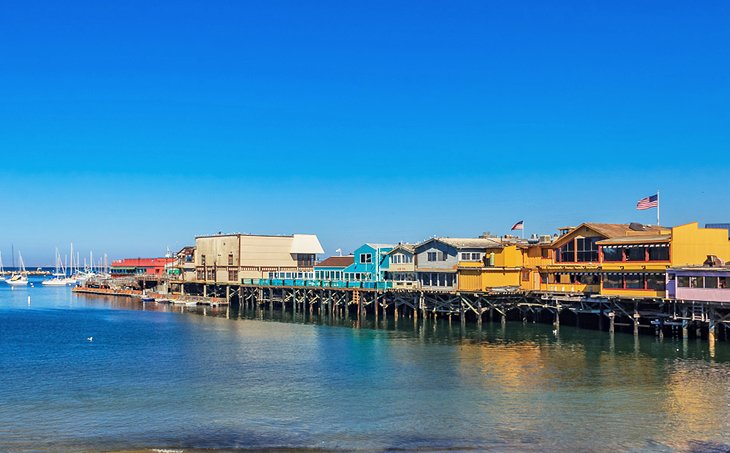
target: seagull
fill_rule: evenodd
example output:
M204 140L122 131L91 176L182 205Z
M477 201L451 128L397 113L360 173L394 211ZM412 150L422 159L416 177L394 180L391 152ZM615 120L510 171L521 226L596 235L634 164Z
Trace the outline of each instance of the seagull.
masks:
M551 332L555 335L559 334L558 333L558 330L556 329Z
M89 337L87 337L87 341L92 342L93 340L93 336Z

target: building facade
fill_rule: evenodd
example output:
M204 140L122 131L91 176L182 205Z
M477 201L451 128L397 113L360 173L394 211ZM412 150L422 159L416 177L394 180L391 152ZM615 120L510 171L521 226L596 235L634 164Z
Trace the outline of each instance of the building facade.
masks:
M111 267L110 273L113 278L129 276L150 275L164 276L168 275L168 271L172 269L176 261L176 258L168 257L162 258L127 258L113 261Z
M214 282L239 283L245 280L276 278L283 273L288 273L298 278L313 278L313 272L317 254L322 254L323 250L316 235L295 234L288 236L277 236L236 234L218 235L196 237L195 257L196 281L209 283Z
M390 244L366 243L356 249L353 253L353 263L345 268L343 271L344 280L350 282L383 282L385 279L385 273L388 269L389 265L387 255L395 246Z
M392 283L393 288L411 289L419 287L415 266L415 246L411 244L399 244L387 253L388 267L385 277L386 280Z

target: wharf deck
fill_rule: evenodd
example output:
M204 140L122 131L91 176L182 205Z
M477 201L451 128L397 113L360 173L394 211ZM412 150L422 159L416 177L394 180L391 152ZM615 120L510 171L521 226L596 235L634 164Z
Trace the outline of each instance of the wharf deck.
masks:
M415 319L455 318L462 322L476 322L480 324L487 315L491 321L496 316L503 322L510 320L550 322L557 328L566 320L574 322L579 327L582 321L588 326L613 333L616 327L631 326L635 335L641 330L653 330L658 337L670 332L674 335L706 337L714 342L719 329L725 339L730 339L730 303L683 301L658 298L626 298L579 294L532 291L482 291L478 292L391 288L356 288L289 285L275 286L268 285L225 283L206 284L169 281L169 294L159 294L153 297L196 300L199 304L221 305L230 304L257 310L263 309L299 312L305 311L335 314L356 311L358 317L371 316L379 317L407 315ZM78 293L128 296L141 295L141 291L78 287L73 290Z

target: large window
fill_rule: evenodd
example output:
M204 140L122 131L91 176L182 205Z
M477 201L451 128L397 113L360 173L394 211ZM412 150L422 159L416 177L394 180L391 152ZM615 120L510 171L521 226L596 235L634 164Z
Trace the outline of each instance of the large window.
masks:
M646 277L646 288L651 290L660 291L664 291L666 288L666 284L665 279L663 274L648 274Z
M612 288L614 289L619 288L623 288L623 276L618 274L605 274L603 280L603 288Z
M626 274L625 277L625 288L630 289L644 289L645 285L644 284L644 274Z
M646 261L646 247L629 247L626 251L626 255L627 261Z
M677 287L684 288L688 288L689 286L690 278L687 276L679 276L676 278L677 282Z
M370 253L364 253L360 255L360 263L363 264L367 264L372 263L372 254Z
M669 247L665 246L660 246L658 247L649 247L649 261L669 261Z
M564 245L559 249L559 256L561 262L575 262L574 246L574 242L570 241Z
M598 247L595 243L601 238L591 237L586 238L580 238L576 239L577 259L578 262L598 262Z
M690 278L689 276L690 286L692 288L703 288L704 286L703 277L699 276L691 276Z
M603 261L608 262L614 262L623 261L623 248L613 247L603 247Z
M718 288L718 277L712 276L708 276L704 277L704 286L705 288L714 289Z

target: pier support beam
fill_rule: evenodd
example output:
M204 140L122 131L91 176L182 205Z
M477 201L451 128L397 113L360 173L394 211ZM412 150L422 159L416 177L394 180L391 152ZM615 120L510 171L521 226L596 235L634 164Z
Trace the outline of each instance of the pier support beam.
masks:
M715 312L714 308L709 310L708 319L708 342L712 345L714 345L716 338L716 325Z
M616 331L616 327L615 322L616 315L613 311L608 314L608 333L612 334Z

